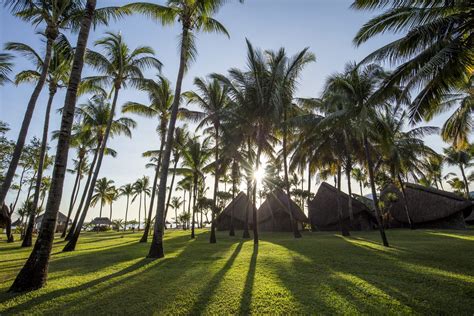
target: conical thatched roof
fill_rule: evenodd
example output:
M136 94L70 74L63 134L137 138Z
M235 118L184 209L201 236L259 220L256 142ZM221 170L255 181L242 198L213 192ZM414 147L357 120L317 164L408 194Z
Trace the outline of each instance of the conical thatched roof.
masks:
M258 210L258 223L268 220L270 218L272 218L275 213L282 212L289 214L291 213L288 209L288 203L289 201L292 213L294 219L301 222L310 222L306 216L299 206L294 202L280 189L276 189L271 193L270 193L265 201Z
M104 225L111 225L113 224L109 218L105 217L97 217L89 223L92 225L97 225L95 226Z
M415 223L422 223L436 221L453 215L462 212L463 216L467 216L471 213L472 207L472 202L453 193L444 191L429 187L425 187L417 184L405 183L405 190L411 219ZM389 210L392 216L398 221L406 224L408 221L404 207L403 197L400 189L393 185L391 185L382 192L382 197L389 193L393 193L396 197L396 201L390 201L390 205Z
M219 217L232 216L232 210L234 218L244 223L246 219L246 215L247 207L249 212L248 223L251 224L253 223L253 218L252 213L255 208L252 203L248 197L244 192L240 192L225 208L218 216L218 221Z
M67 218L67 216L60 212L58 212L57 222L59 223L63 223L66 222ZM41 223L42 219L43 219L44 213L42 213L36 217L35 222L36 224ZM69 220L69 223L71 223L71 220Z
M312 223L318 227L326 227L335 225L339 225L339 220L337 208L338 189L325 182L323 182L320 186L317 193L312 201L309 202L309 211ZM342 208L343 220L349 219L349 198L352 198L352 206L354 217L355 217L361 213L367 213L370 217L372 213L366 205L356 199L341 191L340 200Z

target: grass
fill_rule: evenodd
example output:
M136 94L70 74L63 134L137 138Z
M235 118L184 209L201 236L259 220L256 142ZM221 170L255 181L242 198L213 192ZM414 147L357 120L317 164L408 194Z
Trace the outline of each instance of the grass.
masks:
M47 287L40 290L20 295L6 292L31 250L21 249L19 241L12 244L0 242L0 315L13 314L133 314L202 314L270 314L441 314L472 315L474 303L474 231L388 230L388 237L393 247L387 248L380 246L378 232L355 232L351 238L345 238L333 233L304 233L303 239L295 240L289 233L262 234L259 248L254 248L252 241L228 237L226 233L218 233L218 244L208 244L208 231L200 230L195 241L188 238L189 232L169 231L165 234L166 258L154 261L144 258L150 245L138 243L140 233L87 233L82 236L76 252L60 253L64 243L58 239L54 246Z

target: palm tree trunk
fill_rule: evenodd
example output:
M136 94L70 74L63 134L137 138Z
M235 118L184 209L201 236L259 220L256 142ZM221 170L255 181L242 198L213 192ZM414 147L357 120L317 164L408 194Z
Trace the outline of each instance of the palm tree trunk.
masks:
M21 173L19 181L18 193L17 194L11 210L13 213L16 208L17 203L19 199L19 195L20 196L23 184L23 181L24 175L26 171L26 167L23 167L22 173Z
M153 213L153 209L154 201L156 193L156 189L158 182L158 180L160 169L162 153L165 141L165 135L166 134L162 133L160 146L160 150L158 158L157 166L156 166L151 195L149 208L148 213L148 217L145 226L144 232L140 240L140 242L147 242L150 227L151 219Z
M93 159L89 168L88 176L83 192L79 206L77 210L72 224L70 229L65 238L67 241L71 240L72 236L73 236L77 226L81 213L84 204L86 200L88 191L92 180L92 176L94 171L98 156L100 148L102 142L102 138L100 136L97 141L97 147L94 154ZM82 227L78 228L81 229Z
M111 200L110 207L110 219L112 222L113 208L113 203Z
M165 222L167 216L170 203L175 180L176 172L177 165L180 157L178 156L180 155L176 155L174 161L174 163L172 177L168 193L166 206L165 211ZM176 214L176 210L175 208L175 212ZM175 219L176 221L176 218Z
M250 238L249 227L249 209L247 205L246 210L245 221L244 225L243 238ZM247 177L247 196L251 199L252 199L251 190L252 186L250 177ZM249 160L251 156L251 143L250 136L247 140L248 154ZM256 225L256 223L253 224Z
M127 194L126 210L125 219L124 226L124 230L122 231L126 231L127 224L127 220L129 205L129 195Z
M254 179L253 184L253 225L254 241L254 245L258 245L259 241L258 236L257 212L256 205L257 180L255 179ZM259 144L257 151L256 162L256 169L254 170L258 170L260 166L261 145ZM291 208L290 211L291 213Z
M187 62L187 55L190 49L189 45L190 37L188 26L183 26L181 46L179 71L178 72L174 95L176 96L173 101L167 134L165 149L163 154L162 167L160 174L160 178L158 194L158 205L156 211L153 240L151 244L147 258L160 258L164 257L163 240L164 217L166 190L167 179L171 152L173 143L174 132L177 118L181 93L182 84Z
M465 173L464 166L463 168L462 164L459 164L459 165L463 179L465 187L466 198L468 199L470 198L469 193L469 186Z
M197 179L197 175L194 176L193 187L193 204L192 213L191 232L191 238L194 239L195 237L195 217L196 203L197 187L198 183Z
M338 166L337 173L337 208L338 218L342 236L350 236L350 233L346 226L344 222L343 214L341 196L342 198L341 185L342 172L340 166Z
M62 233L61 238L65 237L68 226L69 221L71 216L74 204L74 198L76 194L76 190L79 191L79 190L78 186L81 175L81 170L83 158L81 155L79 158L78 170L77 170L73 188L70 201L69 208L67 215L66 223L64 229Z
M215 139L215 172L213 200L213 208L211 211L211 226L210 243L216 243L215 220L215 214L217 211L217 195L219 180L219 133L219 127L218 123L215 123L215 134L216 132Z
M4 212L7 215L5 219L5 231L7 238L7 243L11 243L14 242L14 237L11 230L12 220L11 222L11 217L13 213L13 209L11 204L9 209L6 204L3 204Z
M50 88L50 92L45 113L43 131L42 139L40 149L38 169L35 186L35 192L33 198L32 211L29 220L27 229L21 247L32 247L32 235L34 226L34 222L36 217L40 195L41 185L42 182L44 165L47 148L49 126L50 114L51 109L53 100L56 92L56 88L53 84Z
M51 186L46 207L39 234L33 250L24 266L16 278L9 291L19 292L37 289L43 287L46 281L50 255L54 238L54 232L61 199L65 174L67 166L67 162L71 129L74 117L77 91L81 78L85 51L96 4L96 0L87 0L85 12L81 22L81 26L76 47L75 54L63 111L60 132L59 136Z
M37 101L41 91L46 81L51 59L53 42L54 42L55 38L48 36L46 46L46 50L41 74L31 96L26 109L20 131L12 156L7 172L4 177L0 191L0 205L3 205L4 201L12 183L24 146L29 127Z
M142 199L142 192L140 192L139 197L139 207L138 222L138 226L137 230L140 231L140 226L141 220L140 222L141 217L141 213Z
M378 226L382 241L384 246L389 247L389 244L385 232L382 222L379 205L378 204L378 199L376 193L375 183L375 179L373 171L373 164L369 149L369 145L368 141L367 136L364 136L364 146L367 164L367 168L369 173L369 177L372 195L373 197L374 205L376 216Z
M410 229L414 229L414 225L411 218L409 210L408 202L406 194L405 186L402 179L400 175L398 173L397 177L401 190L404 201L404 207L409 225L410 227Z
M191 224L190 222L191 220L191 210L192 196L192 192L193 188L190 188L189 193L188 210L188 222L187 227L189 228Z
M348 189L348 196L349 194L348 201L348 208L349 212L350 224L351 228L354 229L354 220L353 207L352 194L351 179L350 174L351 176L351 171L350 162L346 168L346 174Z
M359 181L360 191L360 195L363 196L363 188L362 181Z
M238 170L238 166L236 161L234 158L232 165L232 202L231 216L230 227L229 236L235 236L234 223L234 209L235 205L234 200L236 196L236 190L237 190L236 186Z
M310 209L311 191L311 163L312 162L308 163L308 198L307 202L308 212L308 216L310 220L311 231L317 231L317 229L313 222L311 213Z
M115 112L120 87L118 84L115 88L115 91L112 103L110 114L99 152L97 162L88 192L88 195L81 216L79 220L78 225L71 239L66 245L62 251L74 251L81 232L81 229L85 221L88 209L89 209L95 186L100 170L106 147L112 124L114 118Z

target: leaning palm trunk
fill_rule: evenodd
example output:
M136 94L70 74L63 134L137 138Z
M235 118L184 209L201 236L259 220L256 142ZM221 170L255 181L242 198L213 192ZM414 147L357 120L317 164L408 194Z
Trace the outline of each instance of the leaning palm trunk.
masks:
M100 148L98 155L97 162L90 185L88 192L87 198L80 218L76 228L72 237L63 249L63 251L74 251L81 232L81 229L85 221L88 209L89 209L94 191L95 185L100 171L101 165L104 155L105 150L113 121L119 92L120 88L120 85L116 85L115 88L114 98L113 99L111 109L106 128Z
M87 197L87 195L90 185L95 167L97 161L98 155L102 141L102 137L98 137L98 144L94 154L92 162L89 168L89 171L87 180L83 192L79 206L76 212L74 220L68 233L66 236L65 240L69 241L72 237L73 236L79 220L82 209Z
M151 218L153 213L153 209L154 201L156 193L156 189L159 175L161 163L161 158L165 140L165 135L163 132L161 139L160 150L158 158L157 166L156 166L153 184L148 213L147 220L145 224L144 232L140 240L140 242L147 242L151 222Z
M77 198L76 190L77 192L79 191L79 187L78 187L81 176L81 170L83 158L81 155L79 158L78 170L77 170L73 188L70 201L69 208L67 215L67 217L64 229L62 233L61 238L65 238L67 230L69 221L71 216L74 205L75 199L76 196Z
M179 161L179 155L177 155L176 154L173 168L173 172L171 181L168 193L166 206L164 218L166 222L166 220L168 212L169 207L174 185L175 180L176 172L177 165ZM175 208L175 212L176 214L176 210ZM175 220L176 222L176 218L175 216Z
M219 126L217 122L215 125L215 134L216 132L215 141L215 172L213 200L213 207L211 217L211 226L210 243L216 243L215 220L215 214L217 211L217 195L219 179Z
M127 195L127 199L126 204L127 202L126 208L125 219L124 223L124 227L123 231L125 232L126 231L127 223L128 212L129 206L129 195Z
M183 26L182 40L180 56L180 62L174 96L176 96L173 101L170 118L169 125L167 132L165 149L163 153L162 164L162 169L160 173L160 178L157 201L157 207L155 219L153 240L151 244L147 258L160 258L164 257L163 240L164 221L164 216L166 192L166 188L168 172L175 128L179 106L182 84L183 79L187 62L187 54L190 48L189 46L190 38L189 29L185 26Z
M337 207L338 219L341 231L342 236L350 236L350 233L345 224L343 218L343 214L341 196L342 198L341 185L341 179L342 175L341 168L342 167L338 166L337 177Z
M24 175L26 171L26 169L24 166L20 176L19 183L18 191L14 202L12 207L11 210L13 213L16 208L17 203L22 190L23 182Z
M287 196L287 201L286 205L289 212L290 218L290 223L292 228L293 234L295 238L301 238L302 236L298 229L298 228L293 216L293 212L290 200L291 199L290 192L290 185L288 175L287 152L287 126L286 128L287 119L286 106L284 112L284 121L283 142L282 146L283 154L284 172L284 176L285 188ZM259 164L259 161L256 162Z
M466 198L469 199L470 199L469 188L469 183L466 177L464 168L461 163L459 166L460 168L464 183L465 187Z
M45 211L37 241L30 256L10 288L10 291L18 292L32 290L43 287L46 281L50 255L54 238L54 232L62 194L64 180L67 164L70 135L74 117L77 92L81 77L85 52L91 24L95 9L96 4L96 0L87 0L85 11L82 21L75 52L74 60L68 86L62 118L53 173L51 186Z
M57 90L53 83L50 87L50 91L46 109L45 114L43 132L40 150L38 169L35 186L35 192L33 198L33 202L30 215L27 229L25 233L25 236L22 242L22 247L32 247L32 239L34 224L36 216L40 194L41 185L43 176L44 164L46 156L47 145L50 115L52 104L55 94Z
M406 194L405 186L402 179L400 175L398 173L397 177L401 190L404 201L404 207L408 221L411 230L415 228L410 215L407 197Z
M26 112L25 113L20 131L12 156L9 166L0 190L0 205L3 205L7 194L9 190L16 171L16 169L20 160L29 127L38 98L46 80L52 55L52 47L55 37L48 36L44 61L41 74L35 87L28 103Z
M378 199L376 193L375 183L375 179L373 169L373 164L371 156L370 157L369 146L367 136L364 135L364 146L367 164L367 168L369 173L370 185L373 198L376 217L377 222L379 230L382 240L384 246L389 247L389 244L386 236L381 217L380 213L380 209L378 203Z

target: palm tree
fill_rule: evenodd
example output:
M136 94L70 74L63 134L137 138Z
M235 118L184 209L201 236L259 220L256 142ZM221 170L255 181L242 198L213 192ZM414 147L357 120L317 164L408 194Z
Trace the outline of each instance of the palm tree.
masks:
M471 144L467 150L458 150L453 147L446 148L443 150L446 162L450 165L454 165L459 167L462 175L462 180L464 183L465 196L469 199L469 184L465 173L465 169L472 166L471 162L473 157L474 148Z
M198 0L194 1L182 0L168 0L166 6L150 3L133 3L125 6L125 8L144 14L164 24L171 24L177 21L181 24L182 30L180 37L180 60L174 95L181 96L182 81L191 61L195 59L197 53L195 45L195 32L216 32L228 35L227 31L223 25L212 17L216 14L225 2L220 0ZM169 125L166 138L166 143L162 159L158 195L158 201L153 239L148 256L151 258L164 258L163 241L165 202L168 171L173 142L173 136L178 113L180 98L175 97L172 105Z
M201 143L198 136L190 137L183 149L182 154L183 159L181 168L177 168L177 173L182 175L192 177L192 185L193 207L191 225L191 238L195 238L196 207L196 204L198 192L198 186L200 181L204 177L205 169L210 168L207 164L212 154L209 148L209 138L206 139Z
M87 0L80 27L69 83L62 115L61 132L59 136L51 186L40 232L35 245L27 261L17 276L9 290L13 292L20 292L38 289L44 286L46 281L50 255L53 242L57 216L62 195L62 191L68 156L69 140L74 115L77 92L81 77L85 52L90 29L95 12L96 0ZM0 200L3 200L6 193L2 193L3 197Z
M204 112L196 112L193 118L201 120L197 128L200 129L207 125L211 125L212 130L206 129L206 131L214 136L215 145L214 148L214 189L213 198L214 208L212 212L210 243L216 243L215 224L215 214L218 208L217 203L217 196L221 165L219 154L220 146L221 123L227 114L227 106L229 102L228 97L228 87L222 84L215 78L211 81L206 81L200 78L195 78L194 83L198 91L190 91L183 93L189 103L197 104Z
M91 205L94 206L100 201L100 206L99 217L102 217L102 209L105 204L112 204L112 200L115 190L114 181L103 177L105 178L98 179L95 185L94 192L95 192L91 200Z
M133 184L134 192L134 196L132 200L132 203L138 196L139 200L139 204L138 225L138 230L140 230L141 220L140 222L141 216L141 210L142 200L146 201L146 195L151 193L150 192L149 183L149 178L145 176L143 176L143 177L139 179Z
M122 112L125 113L134 113L143 116L152 118L156 117L159 122L157 129L160 136L160 148L158 154L158 159L151 192L150 205L148 211L148 215L143 235L140 242L147 242L152 214L158 179L161 162L161 157L165 143L166 132L169 119L171 106L173 102L173 95L170 87L170 83L164 76L159 76L157 81L149 80L145 81L142 85L142 89L147 93L150 103L148 106L137 102L128 102L123 105Z
M124 232L126 229L127 225L127 221L129 205L130 204L129 202L130 196L134 193L134 189L133 184L126 184L119 189L120 195L126 196L127 201L126 202L126 209L124 225Z
M397 1L355 0L351 7L356 9L369 10L386 10L372 18L360 29L354 40L355 44L359 45L378 35L386 33L403 34L402 36L378 49L365 58L363 62L382 61L388 61L394 64L399 64L387 82L387 86L394 83L404 85L406 91L418 91L418 95L413 101L410 108L410 116L413 121L419 121L435 108L438 108L443 96L467 83L472 75L474 42L471 40L474 17L469 13L472 9L472 3L468 1L441 1L405 0Z
M9 73L12 71L13 65L12 61L13 59L13 55L6 53L0 53L0 86L2 86L6 83L11 81L8 77Z
M58 88L62 88L66 86L71 67L73 53L72 48L67 40L64 36L60 36L57 41L53 44L51 61L48 70L46 80L49 86L49 95L46 107L38 169L32 207L37 209L38 205L40 187L43 174L44 158L46 154L50 115L52 104ZM36 51L28 45L20 43L8 43L6 46L7 49L20 52L34 61L36 70L26 70L22 71L16 75L15 83L30 82L38 81L41 76L40 72L43 66L44 62ZM34 223L34 218L30 217L24 240L21 247L28 247L32 246L32 235Z
M88 51L87 58L88 62L95 68L103 73L101 75L85 78L85 82L95 86L108 85L112 85L113 96L110 114L104 134L101 146L99 152L96 165L84 207L85 211L89 208L90 203L93 193L93 187L98 177L104 153L114 118L117 101L120 89L129 85L136 86L142 82L143 77L142 70L152 67L161 68L161 63L153 56L154 52L150 47L143 46L131 51L128 46L124 43L121 35L108 32L106 37L96 41L95 45L103 48L105 55L92 51ZM75 236L71 239L64 249L66 251L73 251L81 230L76 228ZM84 221L86 212L83 211L83 216L80 221L81 225Z
M182 202L180 197L173 197L171 201L170 206L174 209L175 213L175 224L177 228L178 222L178 217L177 212L179 208L183 205L184 201L183 200Z
M89 192L93 187L92 181L94 173L101 150L111 114L111 106L101 94L93 97L77 109L77 113L81 122L75 131L74 137L82 137L80 133L91 133L92 141L90 145L95 147L91 148L93 156L89 170L88 176L76 214L70 230L66 237L66 240L71 240L77 228L79 228L78 224L82 213L87 212L87 208L84 208ZM110 137L117 135L124 134L131 138L131 128L135 127L136 123L128 117L122 117L112 121L110 128ZM103 152L104 155L116 156L116 152L110 148L106 147ZM75 141L72 141L73 146ZM87 138L89 136L83 135Z

